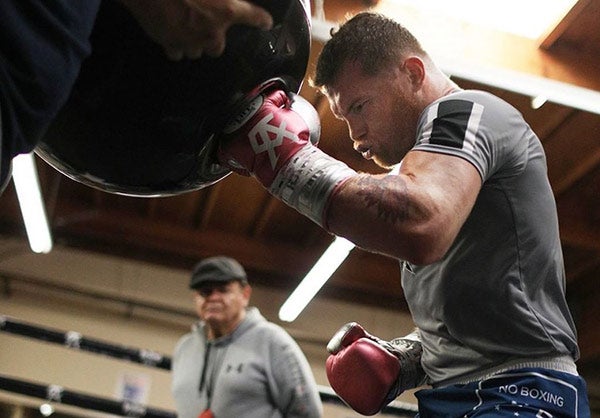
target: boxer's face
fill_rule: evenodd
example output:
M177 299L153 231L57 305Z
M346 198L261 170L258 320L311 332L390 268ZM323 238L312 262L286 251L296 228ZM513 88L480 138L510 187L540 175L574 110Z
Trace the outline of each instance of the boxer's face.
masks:
M235 328L243 318L244 313L249 301L251 290L250 285L242 285L238 280L225 283L209 283L197 289L194 294L194 298L197 314L208 326L214 333L216 337L227 334Z
M351 62L343 66L334 85L327 89L327 94L333 114L347 123L354 148L358 152L365 158L372 160L379 165L386 168L398 164L415 143L416 126L420 111L417 105L417 92L408 72L402 64L380 71L376 76L364 74L359 64Z

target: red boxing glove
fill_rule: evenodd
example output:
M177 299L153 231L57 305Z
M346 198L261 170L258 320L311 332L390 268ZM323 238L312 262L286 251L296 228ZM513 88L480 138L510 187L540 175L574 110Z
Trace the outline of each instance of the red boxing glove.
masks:
M356 172L343 163L326 154L315 146L318 141L320 133L320 123L318 114L312 105L300 96L285 92L285 84L277 78L260 86L252 93L248 95L234 118L230 119L219 138L217 156L219 163L239 173L256 177L270 193L326 229L327 210L331 196L335 195L335 190L347 179L357 174Z
M244 103L243 108L233 119L228 121L219 140L218 159L221 164L241 174L255 176L266 188L270 187L277 174L295 154L305 147L317 143L320 135L320 124L317 112L307 101L300 96L284 91L285 86L280 81L272 81L258 87Z
M326 362L326 374L333 389L340 397L346 403L353 409L363 415L374 415L380 411L406 389L414 387L424 383L425 375L420 366L421 347L419 342L414 340L396 339L389 343L369 334L357 323L347 323L331 339L326 348L331 353Z

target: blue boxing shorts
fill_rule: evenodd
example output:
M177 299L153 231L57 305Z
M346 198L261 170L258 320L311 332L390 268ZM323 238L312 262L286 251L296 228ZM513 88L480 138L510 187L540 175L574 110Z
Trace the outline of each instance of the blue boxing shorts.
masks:
M574 374L539 368L528 368L502 372L475 382L438 388L420 390L415 394L419 402L418 418L447 417L465 418L475 417L550 418L555 417L590 418L590 411L586 385L583 378Z

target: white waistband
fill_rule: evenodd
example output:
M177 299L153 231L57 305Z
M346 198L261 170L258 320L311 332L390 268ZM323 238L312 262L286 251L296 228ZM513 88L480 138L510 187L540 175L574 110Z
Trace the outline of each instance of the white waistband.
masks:
M431 384L434 388L438 388L452 385L463 384L484 380L496 374L512 370L527 368L540 368L569 373L574 375L578 375L576 364L571 356L567 355L563 356L557 356L534 359L513 359L496 366L492 368L451 379Z

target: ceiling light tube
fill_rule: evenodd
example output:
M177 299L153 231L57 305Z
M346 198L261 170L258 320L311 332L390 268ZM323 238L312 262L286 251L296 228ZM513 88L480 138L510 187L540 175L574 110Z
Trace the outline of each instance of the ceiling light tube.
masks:
M13 171L12 175L31 250L37 253L47 253L51 251L52 247L52 240L41 192L33 153L17 155L13 160Z
M532 97L531 102L531 107L535 110L539 109L544 104L547 102L547 98L546 97L542 95L537 95L539 96Z
M336 238L301 282L280 308L279 315L280 320L289 322L294 321L330 277L347 257L350 251L354 248L354 244L344 238L336 237Z

